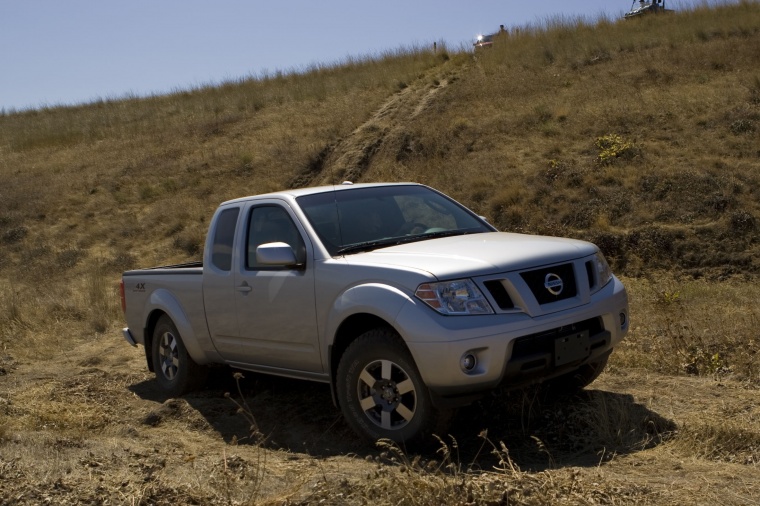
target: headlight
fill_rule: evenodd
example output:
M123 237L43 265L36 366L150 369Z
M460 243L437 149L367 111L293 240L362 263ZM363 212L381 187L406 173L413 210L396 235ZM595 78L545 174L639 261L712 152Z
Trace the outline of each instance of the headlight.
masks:
M446 315L470 315L493 314L493 310L474 282L467 279L435 283L426 283L419 286L415 293L418 298L440 313Z
M598 250L594 257L593 262L597 284L595 289L600 289L608 283L612 278L613 274L603 254Z

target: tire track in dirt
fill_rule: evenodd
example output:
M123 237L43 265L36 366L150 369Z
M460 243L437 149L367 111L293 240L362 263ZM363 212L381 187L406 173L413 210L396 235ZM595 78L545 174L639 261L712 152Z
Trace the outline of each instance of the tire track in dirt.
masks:
M434 103L439 94L461 74L463 67L448 60L430 69L408 86L395 93L365 122L344 138L325 147L310 165L288 183L290 188L335 184L345 181L359 181L372 163L374 157L382 147L391 144L393 140L403 138L404 124L420 115Z

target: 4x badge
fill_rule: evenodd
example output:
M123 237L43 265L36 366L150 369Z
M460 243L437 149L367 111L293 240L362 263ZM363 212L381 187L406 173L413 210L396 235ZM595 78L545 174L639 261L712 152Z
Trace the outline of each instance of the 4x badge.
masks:
M133 291L136 292L144 292L145 290L145 283L137 283L134 287Z

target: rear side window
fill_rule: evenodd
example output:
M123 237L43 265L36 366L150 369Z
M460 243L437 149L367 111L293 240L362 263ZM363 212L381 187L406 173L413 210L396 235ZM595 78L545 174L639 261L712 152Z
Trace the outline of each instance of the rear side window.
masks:
M223 271L230 271L232 262L232 251L235 231L240 210L237 208L225 209L220 213L216 221L216 227L214 233L214 239L212 247L212 264L217 268Z

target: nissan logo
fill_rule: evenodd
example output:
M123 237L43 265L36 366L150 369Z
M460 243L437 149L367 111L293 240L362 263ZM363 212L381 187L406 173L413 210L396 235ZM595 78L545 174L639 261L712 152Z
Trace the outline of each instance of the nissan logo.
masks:
M564 287L563 279L559 275L552 273L548 273L545 277L544 287L552 294L556 296L560 295Z

